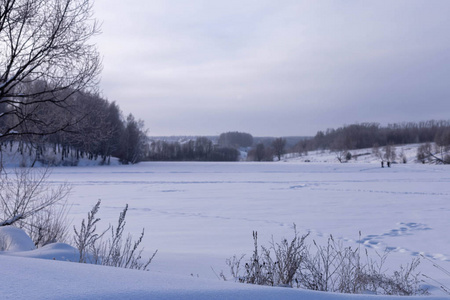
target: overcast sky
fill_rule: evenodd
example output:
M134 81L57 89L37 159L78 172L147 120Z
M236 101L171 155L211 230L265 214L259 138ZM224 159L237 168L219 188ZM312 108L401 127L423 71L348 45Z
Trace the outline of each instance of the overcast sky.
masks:
M116 101L125 114L131 113L144 121L150 135L215 135L228 131L243 131L258 136L314 135L317 131L346 124L369 122L387 123L450 118L450 1L410 0L338 1L192 0L95 0L95 16L102 24L102 33L95 40L103 58L104 67L101 82L102 95L111 101Z

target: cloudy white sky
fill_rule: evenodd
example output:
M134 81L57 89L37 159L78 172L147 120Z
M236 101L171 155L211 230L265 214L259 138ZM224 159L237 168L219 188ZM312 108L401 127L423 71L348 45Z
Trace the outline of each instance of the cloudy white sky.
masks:
M150 135L214 135L229 131L245 131L257 136L313 135L319 130L355 123L370 122L386 123L450 118L450 1L444 0L329 1L273 0L151 0L95 0L95 16L102 24L102 34L94 39L103 58L101 89L106 98L119 104L125 114L131 113L144 120Z

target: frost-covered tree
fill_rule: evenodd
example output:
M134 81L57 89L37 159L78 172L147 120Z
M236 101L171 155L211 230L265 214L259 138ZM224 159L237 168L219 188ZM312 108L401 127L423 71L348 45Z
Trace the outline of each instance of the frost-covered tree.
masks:
M75 93L84 90L94 89L96 85L101 66L99 55L94 45L88 42L91 37L98 33L98 26L93 16L92 1L84 0L0 0L0 140L9 136L42 135L50 134L66 129L79 119L65 119L50 112L47 108L52 107L67 111L77 110L67 100Z

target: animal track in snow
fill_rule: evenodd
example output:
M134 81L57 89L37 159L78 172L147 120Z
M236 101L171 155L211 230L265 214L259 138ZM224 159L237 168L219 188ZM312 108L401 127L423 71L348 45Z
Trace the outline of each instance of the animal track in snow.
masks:
M346 192L352 192L373 193L389 194L408 195L421 195L442 196L449 196L450 194L446 193L428 192L417 192L399 191L401 192L395 191L371 190L361 189L344 189L324 188L311 188L311 190L325 191Z
M386 245L383 241L385 237L395 237L407 235L413 235L416 231L433 230L425 224L412 222L406 223L400 222L402 223L398 223L399 227L379 235L368 235L362 238L356 242L361 244L368 248L378 249L382 249L387 251L394 252L407 253L413 256L417 256L422 255L428 258L445 261L450 261L450 257L444 254L436 253L431 253L415 251L406 248ZM350 241L349 239L345 239L343 240Z

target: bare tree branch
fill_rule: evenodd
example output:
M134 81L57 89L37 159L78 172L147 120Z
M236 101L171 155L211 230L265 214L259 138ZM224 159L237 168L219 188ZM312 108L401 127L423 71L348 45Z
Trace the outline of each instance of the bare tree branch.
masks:
M0 139L13 135L45 135L54 133L60 130L64 130L76 123L76 118L62 120L61 116L53 116L44 120L40 112L51 107L63 108L69 111L73 109L68 100L75 94L81 91L95 90L101 67L99 55L94 45L88 43L88 40L99 32L98 24L92 16L92 1L86 0L0 0Z

